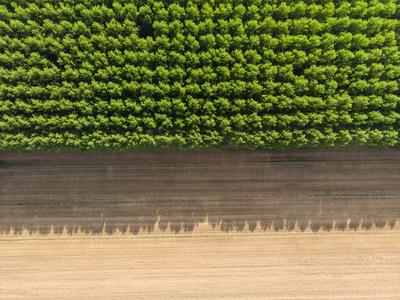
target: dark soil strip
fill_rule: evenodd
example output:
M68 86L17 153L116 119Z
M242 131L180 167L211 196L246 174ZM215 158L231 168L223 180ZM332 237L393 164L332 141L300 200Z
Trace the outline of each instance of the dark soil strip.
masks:
M253 230L258 223L264 229L291 230L297 225L302 229L310 228L315 231L347 228L367 230L373 226L393 226L400 215L400 149L372 150L366 149L274 152L270 151L237 151L228 149L211 151L146 151L115 153L0 153L0 233L9 233L12 227L17 233L25 228L33 232L48 233L52 227L59 231L66 227L71 234L80 228L89 233L101 232L104 226L109 233L119 230L135 233L142 229L152 231L157 226L163 230L184 231L191 232L199 223L206 220L221 231L241 231L247 225Z

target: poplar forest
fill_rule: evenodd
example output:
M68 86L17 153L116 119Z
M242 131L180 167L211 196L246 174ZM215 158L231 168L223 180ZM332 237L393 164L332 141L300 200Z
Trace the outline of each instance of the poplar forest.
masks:
M282 1L250 0L176 1L128 0L106 1L48 0L16 1L0 0L0 150L60 149L83 149L202 148L226 146L271 149L325 147L342 147L347 145L392 146L399 144L399 105L400 55L399 47L400 5L396 0L332 1Z

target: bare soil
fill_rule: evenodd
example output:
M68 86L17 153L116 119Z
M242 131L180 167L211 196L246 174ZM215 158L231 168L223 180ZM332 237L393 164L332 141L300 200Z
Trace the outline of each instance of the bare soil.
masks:
M119 153L32 153L26 154L0 153L0 299L400 299L400 149L364 150L353 149L344 151L297 151L281 152L259 151L151 151Z
M0 154L2 165L0 169L0 230L3 234L20 233L24 230L44 234L66 232L72 234L78 231L97 234L104 232L111 234L118 231L136 234L143 231L163 230L177 232L191 232L200 224L206 222L213 227L225 232L240 231L245 229L254 230L259 227L263 230L323 230L368 229L372 227L394 226L400 215L400 149L382 150L310 151L275 152L261 151L158 151L119 153L60 153Z
M400 230L382 231L373 229L368 231L302 233L297 232L265 234L246 234L226 233L222 235L202 236L195 234L175 237L167 234L160 236L127 236L116 238L69 237L65 239L61 237L21 238L11 241L0 241L0 299L232 299L384 299L400 299Z

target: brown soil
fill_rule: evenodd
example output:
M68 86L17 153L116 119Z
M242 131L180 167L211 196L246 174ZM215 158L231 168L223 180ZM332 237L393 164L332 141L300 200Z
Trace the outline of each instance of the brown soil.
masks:
M213 227L224 232L254 230L258 227L264 230L321 230L368 229L372 227L394 226L400 215L400 151L395 149L377 151L373 150L272 152L262 151L186 151L134 152L118 154L97 153L93 154L66 153L38 154L0 154L0 215L0 231L4 234L26 231L47 234L51 231L73 233L79 230L89 233L113 232L117 231L135 233L142 231L166 230L176 232L191 232L201 223L206 222Z

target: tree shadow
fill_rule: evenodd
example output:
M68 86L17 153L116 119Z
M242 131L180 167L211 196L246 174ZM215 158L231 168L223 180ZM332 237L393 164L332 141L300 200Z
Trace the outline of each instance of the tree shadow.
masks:
M49 232L75 234L79 231L89 234L112 233L117 231L127 234L158 231L179 233L195 231L200 224L207 224L216 230L224 232L301 230L323 231L340 230L368 230L372 228L394 227L400 216L400 161L397 150L389 150L371 154L370 150L352 152L348 150L343 152L289 152L285 154L264 151L166 152L140 152L116 154L61 153L53 154L3 154L2 161L14 167L0 169L0 234L20 234L25 230L31 233L49 234Z
M79 231L89 234L95 234L104 233L111 234L117 231L124 233L136 234L141 231L150 232L157 231L186 232L192 232L202 223L207 223L215 229L225 232L239 232L245 230L253 231L257 229L265 231L298 230L304 231L308 229L316 232L320 230L326 231L335 230L367 230L374 226L379 228L386 227L393 228L400 215L400 201L375 198L376 204L374 208L358 199L340 199L323 197L319 199L297 199L301 205L293 205L293 200L282 198L278 200L248 198L244 199L160 199L156 201L141 201L137 203L134 199L125 199L116 201L98 200L77 201L69 200L48 200L31 203L16 203L2 204L0 212L0 233L5 234L13 233L18 234L25 230L42 234L66 232L73 235ZM350 203L353 208L351 211L347 208ZM250 205L245 208L243 204Z

